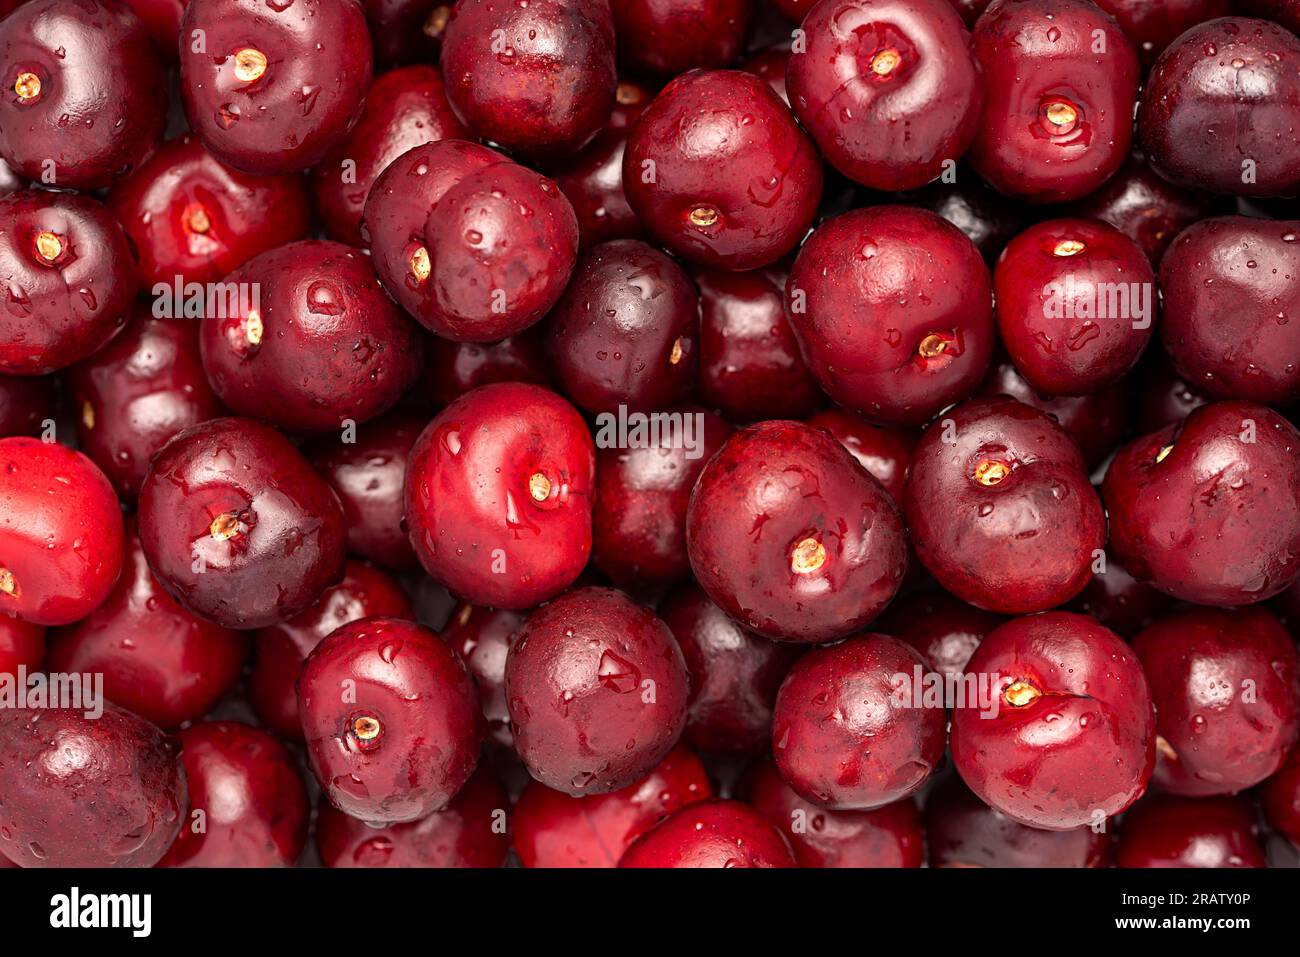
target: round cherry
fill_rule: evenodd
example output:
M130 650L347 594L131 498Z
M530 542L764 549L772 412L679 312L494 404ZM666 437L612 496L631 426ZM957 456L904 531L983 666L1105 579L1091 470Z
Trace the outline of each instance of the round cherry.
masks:
M505 669L509 650L527 616L517 611L487 608L462 602L441 634L466 664L476 683L483 712L492 739L508 747L513 743L505 690Z
M623 868L769 868L798 866L780 831L757 811L742 802L726 800L709 800L694 803L680 809L642 836L627 849L619 863Z
M885 428L876 426L839 408L831 407L808 418L805 423L829 431L885 489L897 504L901 502L906 475L910 466L918 435L910 430Z
M1270 825L1284 835L1300 849L1300 747L1295 747L1291 751L1282 768L1265 783L1260 792L1261 806Z
M909 593L896 600L873 625L879 631L904 641L921 653L932 669L947 680L958 678L964 674L969 659L985 636L1005 621L1004 617L970 606L938 588Z
M1132 42L1143 65L1148 67L1178 37L1188 29L1208 20L1229 15L1233 5L1231 0L1159 0L1153 3L1148 0L1096 0L1097 5L1114 17Z
M1116 849L1116 866L1123 868L1261 868L1266 866L1266 859L1258 838L1253 809L1248 801L1233 797L1193 798L1159 795L1141 802L1125 817Z
M428 359L421 391L439 405L446 405L475 388L498 382L521 382L542 385L550 385L552 374L544 347L541 326L534 326L520 334L494 343L455 342L436 336L431 338L426 349Z
M732 65L742 53L755 5L754 0L622 0L611 5L618 42L618 59L621 66L633 72L668 78L695 68L720 68Z

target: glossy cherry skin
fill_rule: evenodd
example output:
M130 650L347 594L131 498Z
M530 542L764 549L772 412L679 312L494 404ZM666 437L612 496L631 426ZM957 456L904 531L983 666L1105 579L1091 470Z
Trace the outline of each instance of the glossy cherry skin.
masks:
M1233 797L1193 798L1157 795L1137 805L1125 818L1116 849L1116 866L1124 868L1261 868L1267 865L1256 831L1253 809L1248 801Z
M532 781L526 787L515 808L512 824L514 846L524 868L615 868L627 847L639 836L682 807L714 796L703 764L687 747L676 747L641 780L613 792L574 797Z
M805 423L829 431L885 489L896 503L901 502L906 475L909 470L918 435L910 430L879 427L836 407L830 407L808 418Z
M627 849L619 863L622 868L769 868L798 866L780 831L758 812L748 805L735 801L717 799L694 803L682 808L642 836Z
M1223 200L1176 186L1155 173L1142 155L1134 153L1106 184L1069 207L1069 216L1086 219L1099 219L1116 227L1141 246L1154 267L1158 267L1165 251L1182 230L1220 210Z
M248 636L201 619L174 602L151 573L134 529L130 528L123 572L105 601L81 621L51 633L48 654L49 668L56 672L102 674L105 697L167 730L203 717L238 680L249 648Z
M1231 794L1256 785L1277 771L1300 733L1300 666L1294 639L1277 618L1263 608L1254 607L1232 612L1204 607L1170 614L1141 632L1132 643L1145 671L1157 711L1157 764L1154 781L1165 791L1188 796Z
M974 48L988 86L985 107L968 158L981 177L1001 192L1036 204L1076 200L1096 189L1118 170L1128 155L1132 138L1132 119L1139 78L1139 63L1133 46L1114 19L1087 0L1002 0L979 19L973 30Z
M886 192L914 189L935 179L968 149L975 137L984 99L984 87L965 25L947 0L851 0L815 5L801 23L806 49L791 56L786 81L791 105L829 163L853 181Z
M391 824L379 829L335 809L325 800L320 804L316 826L316 838L324 865L333 868L494 868L502 866L509 849L509 837L504 827L510 803L504 791L488 770L480 766L445 808L413 822Z
M30 0L0 23L0 82L5 92L0 101L0 157L26 178L60 188L93 189L103 187L145 161L163 135L167 109L167 85L162 60L142 22L125 6L100 0Z
M0 708L0 790L5 796L0 812L0 844L4 855L22 867L150 867L162 858L178 833L188 803L186 783L174 742L146 720L106 702L101 716L91 719L80 710Z
M1290 317L1300 311L1300 288L1280 278L1300 275L1300 222L1279 222L1238 217L1204 220L1181 233L1161 262L1161 281L1164 303L1161 332L1166 351L1179 374L1198 390L1215 397L1244 399L1267 404L1284 405L1300 400L1300 338L1290 326Z
M946 678L962 676L972 654L986 635L1005 621L1004 617L971 606L937 588L903 595L873 625L877 630L906 642L922 654L933 670Z
M748 771L741 784L745 799L779 829L792 849L799 866L815 868L917 868L923 864L925 843L919 810L910 798L867 811L838 811L825 809L804 799L788 785L770 760L764 760Z
M46 646L46 632L44 627L30 623L19 618L3 615L0 619L0 675L12 675L16 677L20 666L25 668L29 674L42 669Z
M1143 65L1149 65L1178 37L1188 29L1202 22L1229 15L1233 4L1227 0L1103 0L1096 0L1098 6L1114 17L1132 42Z
M680 442L661 437L658 443L624 447L599 441L593 509L592 561L613 583L628 590L650 590L676 582L691 573L686 544L686 518L690 495L703 468L731 435L731 427L718 416L690 405L661 411L680 414L684 426ZM688 445L684 429L687 422L692 432Z
M972 605L1000 613L1023 614L1052 608L1078 595L1092 575L1092 566L1105 542L1106 524L1100 501L1090 483L1078 445L1043 412L1002 396L965 402L928 428L917 446L902 502L918 558L945 589Z
M366 256L359 251L332 241L303 240L259 255L227 278L226 283L260 291L255 303L204 315L200 337L203 365L215 392L237 414L258 417L290 430L324 431L371 419L390 408L418 379L423 365L423 339L418 326L385 295Z
M442 36L441 67L451 105L464 123L480 136L524 156L562 155L574 153L603 129L613 107L616 82L614 22L606 0L534 0L527 4L507 4L486 0L460 0L453 8Z
M1139 581L1110 553L1105 556L1104 570L1098 571L1085 588L1069 606L1069 610L1092 616L1103 625L1128 640L1173 606L1173 599L1146 583Z
M774 418L801 418L816 410L825 399L805 364L784 309L784 278L775 271L732 272L718 269L698 269L694 273L700 294L699 368L697 394L701 402L720 411L729 420L742 423Z
M741 624L770 638L810 643L827 642L859 630L884 608L901 584L907 563L907 544L899 509L886 492L829 433L800 423L776 420L753 425L737 433L710 461L697 481L687 514L687 548L696 579L711 599Z
M982 379L992 355L994 332L991 279L978 250L959 229L929 211L899 206L876 206L843 214L821 225L801 248L786 284L787 313L809 368L823 389L835 402L882 425L922 425L945 406L968 395Z
M1282 768L1265 783L1260 792L1261 806L1270 825L1285 836L1296 846L1300 848L1300 746L1292 749Z
M967 675L988 676L990 701L958 700L952 714L951 749L953 763L964 781L979 798L1009 818L1032 827L1057 830L1097 825L1131 805L1146 789L1155 763L1155 716L1149 689L1137 657L1118 636L1086 617L1062 611L1013 619L986 636L968 662Z
M306 789L295 762L286 748L269 733L235 721L211 721L194 725L177 732L190 795L190 814L159 867L293 867L306 843L310 811ZM199 826L197 812L204 812Z
M513 743L505 690L505 670L508 653L527 616L517 611L489 608L462 603L443 630L442 636L465 662L476 683L490 738L508 747Z
M1238 11L1256 17L1273 20L1281 24L1294 33L1300 30L1300 8L1291 0L1236 0L1234 5Z
M581 249L585 249L614 239L639 238L645 233L640 222L632 211L623 189L623 158L629 130L654 97L649 89L634 82L620 81L616 87L615 104L607 125L588 145L572 156L548 165L548 169L574 209L579 225Z
M430 339L426 351L428 357L422 392L439 405L446 405L462 395L478 387L498 382L521 382L548 386L552 378L550 365L545 353L541 326L535 326L518 335L493 343L456 342L435 336Z
M924 812L929 864L933 867L1037 868L1046 867L1094 868L1109 866L1112 839L1106 830L1086 827L1055 831L1026 826L1011 819L987 805L973 794L955 773L945 778L927 794Z
M264 175L298 172L321 161L358 121L373 73L371 41L362 6L357 0L298 0L293 4L269 6L257 0L189 0L181 22L180 78L185 110L191 127L218 160L247 172ZM196 29L204 32L206 42L198 49L190 39Z
M1194 410L1184 422L1150 434L1123 447L1109 466L1102 489L1110 521L1111 548L1134 577L1180 599L1206 605L1237 606L1265 600L1285 590L1300 574L1300 432L1272 409L1244 402L1217 402Z
M0 375L0 437L24 435L37 436L42 432L42 423L47 419L52 419L55 403L54 381L52 377Z
M892 637L865 633L838 644L809 651L796 662L780 687L773 714L772 751L782 777L799 795L819 806L834 810L873 810L915 793L943 760L946 734L945 709L898 703L895 685L899 676L911 683L914 675L930 671L927 661L914 648Z
M704 753L760 755L766 751L771 739L773 709L780 684L801 653L800 647L776 642L749 631L730 618L693 582L678 587L659 604L658 613L673 633L683 653L691 684L685 739Z
M398 66L409 63L436 63L440 51L442 34L450 15L452 0L362 0L374 46L375 67Z
M636 73L668 78L695 68L721 68L733 65L742 53L755 5L754 0L621 0L611 4L618 41L618 59L621 67Z
M376 179L393 160L413 147L447 138L471 139L468 129L456 118L447 100L441 75L433 66L412 65L377 76L366 97L365 108L356 125L309 174L313 203L331 238L355 246L363 246L360 227L365 201Z
M303 179L296 175L259 176L243 172L219 162L192 133L163 143L149 160L116 183L107 196L107 204L124 229L138 256L137 270L142 284L155 292L172 292L178 275L184 283L208 283L218 281L256 255L307 236L312 213ZM173 306L180 317L183 303Z
M560 383L576 404L593 414L617 413L620 405L634 411L651 410L685 399L695 380L699 327L699 301L694 283L678 263L658 250L639 240L616 240L593 248L581 256L567 289L546 321L546 347Z
M1035 207L1012 200L990 188L966 166L958 167L957 182L947 183L940 180L906 195L907 204L930 210L960 229L976 246L987 263L993 265L1009 241L1021 232L1037 217Z
M624 155L623 184L629 203L648 231L671 251L696 264L743 271L766 266L792 250L813 223L822 192L822 163L811 140L801 131L786 105L761 77L735 70L702 70L680 75L661 91L631 130Z
M1153 334L1157 304L1156 282L1147 256L1138 244L1111 225L1094 220L1056 219L1034 225L1011 241L999 259L994 274L996 312L1001 340L1020 374L1039 392L1052 396L1086 395L1114 385L1134 366Z
M518 633L506 662L505 686L516 751L535 780L572 796L609 793L638 781L669 753L685 726L689 680L682 654L668 627L649 610L614 589L591 587L572 590L532 613Z
M299 707L311 765L332 805L355 818L376 823L413 822L445 807L468 780L478 761L484 725L474 683L460 658L436 634L411 621L374 616L345 624L316 646L305 662L298 681ZM341 695L342 682L351 681Z
M1293 65L1300 60L1300 39L1276 23L1239 17L1225 17L1193 27L1177 39L1156 61L1143 94L1138 123L1142 146L1154 170L1176 184L1201 191L1253 197L1295 196L1300 189L1300 134L1289 119L1300 106L1300 82Z
M121 0L124 4L132 10L144 25L159 51L170 64L174 64L178 58L177 40L180 30L180 21L188 0Z
M0 375L39 375L60 369L100 349L126 322L137 286L130 250L121 228L102 205L84 196L63 192L21 191L0 198L0 276L7 278L7 308L0 312Z
M415 620L416 616L400 586L386 574L362 562L348 559L340 582L327 588L315 604L292 618L259 630L255 634L256 650L255 663L248 680L247 691L250 702L265 725L282 738L295 741L304 740L296 687L304 659L331 633L344 625L364 618L381 617Z
M65 379L71 388L78 442L81 449L101 468L124 500L132 501L137 497L153 454L179 431L223 414L223 407L206 379L199 356L199 326L190 318L153 318L145 307L137 307L129 325L103 349L69 368Z
M474 390L449 405L425 429L410 452L405 487L405 514L412 546L426 571L453 592L474 603L509 609L529 609L568 588L585 566L591 550L595 448L585 422L571 405L547 389L520 383L497 383Z
M778 45L765 48L751 55L740 65L740 69L758 75L768 83L776 94L789 106L789 98L786 79L788 63L791 56L790 43L782 43Z
M1139 403L1135 425L1139 434L1156 431L1167 426L1181 423L1191 412L1210 401L1204 394L1191 387L1174 369L1163 349L1152 349L1148 354L1149 360L1141 371Z
M420 567L403 525L403 494L406 471L411 449L427 422L425 416L401 408L358 427L353 435L329 433L313 441L305 450L314 467L331 485L342 503L347 527L347 542L349 551L386 567L401 570L413 570Z
M107 478L86 456L64 446L26 437L0 438L0 611L37 625L64 625L85 617L107 597L122 568L124 553L124 525L117 499Z
M174 437L155 457L141 491L138 511L141 542L151 567L170 595L195 614L232 629L260 628L282 621L308 608L342 573L345 545L344 515L336 494L280 432L251 419L220 418L192 427Z

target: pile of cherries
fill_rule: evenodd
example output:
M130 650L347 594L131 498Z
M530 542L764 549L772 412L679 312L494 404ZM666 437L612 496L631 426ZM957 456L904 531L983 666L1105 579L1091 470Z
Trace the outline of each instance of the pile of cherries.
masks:
M585 867L1252 866L1295 863L1300 831L1300 209L1300 3L1293 0L119 0L0 0L0 866L581 866ZM45 676L103 676L104 710L14 696Z

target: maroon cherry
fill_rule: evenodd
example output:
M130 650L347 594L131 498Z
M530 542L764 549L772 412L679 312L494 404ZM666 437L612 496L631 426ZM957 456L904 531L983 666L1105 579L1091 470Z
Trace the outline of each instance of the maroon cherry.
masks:
M128 326L102 350L68 369L79 446L104 472L124 500L132 501L137 497L152 456L177 432L223 414L223 408L205 377L199 354L199 329L194 320L186 318L153 318L145 308L138 306Z
M790 103L787 86L787 73L791 52L791 44L787 41L774 46L765 48L751 55L740 64L740 69L754 74L765 80L788 107Z
M1270 825L1289 839L1296 847L1300 848L1300 745L1292 749L1282 768L1265 783L1260 793L1262 809Z
M20 436L38 436L43 430L43 422L52 419L55 403L54 377L0 375L0 437Z
M483 722L474 684L458 655L435 634L413 622L374 616L341 626L309 654L298 681L299 709L312 768L331 804L348 814L370 823L413 822L445 807L469 779L477 763L483 734Z
M487 608L462 602L441 634L466 664L476 683L483 712L491 738L507 746L513 743L505 690L505 671L508 652L527 616L515 611Z
M980 17L973 31L974 49L988 85L984 111L968 157L978 174L1002 193L1036 203L1066 202L1089 194L1116 172L1128 156L1140 68L1134 47L1113 18L1088 0L1003 0Z
M1229 15L1233 4L1230 0L1159 0L1153 3L1148 0L1096 0L1097 5L1114 17L1132 42L1143 65L1149 65L1178 37L1188 29L1208 20Z
M259 293L235 308L206 313L201 325L202 363L217 395L237 414L260 417L289 430L326 431L368 420L390 408L418 379L424 362L420 329L384 293L367 258L359 251L332 241L305 240L258 255L226 279L227 284Z
M1069 606L1070 610L1091 616L1111 630L1129 640L1172 606L1173 600L1147 583L1139 581L1108 551L1103 565L1084 589Z
M321 161L358 121L372 76L371 41L362 6L357 0L307 0L269 5L257 0L189 0L181 24L180 86L190 126L218 160L247 172L263 175L298 172Z
M1038 216L1033 207L1010 199L990 188L977 176L962 169L955 182L937 181L921 189L908 193L905 198L908 204L930 210L960 229L976 246L987 263L993 265L1009 241L1025 229Z
M478 135L526 156L562 155L574 153L604 128L613 105L616 81L614 22L606 0L533 0L525 4L508 4L484 0L460 0L453 8L442 35L441 65L449 99L458 116Z
M686 720L689 679L682 655L668 627L650 611L614 589L582 588L570 591L532 613L519 632L506 660L506 693L516 751L535 780L570 795L600 794L621 789L641 779L668 754L680 735Z
M12 675L17 677L19 667L24 667L29 674L42 670L46 646L46 632L44 627L30 623L22 619L0 614L0 675Z
M180 30L180 22L188 0L121 0L124 4L130 8L142 22L158 49L170 64L175 64L178 57L178 47L177 40Z
M1018 823L1049 830L1096 827L1131 804L1145 791L1155 762L1155 716L1148 685L1136 656L1120 638L1086 616L1060 612L1016 618L987 634L967 664L967 674L987 683L986 695L965 696L952 711L951 758L963 781L986 803Z
M1150 359L1141 371L1141 390L1136 420L1137 431L1143 433L1156 431L1170 425L1180 423L1196 409L1210 401L1204 394L1193 388L1173 367L1163 349L1152 349L1148 354Z
M137 285L133 261L124 232L103 206L88 197L66 192L22 191L0 198L0 274L7 278L7 306L0 314L0 374L37 375L60 369L100 349L126 322Z
M805 423L829 431L885 489L896 503L901 503L906 475L910 466L918 436L914 431L879 427L836 407L831 407L808 418Z
M340 574L344 558L344 513L334 492L281 433L252 419L220 418L192 427L174 437L155 457L141 491L139 505L140 538L151 567L171 596L194 613L229 628L260 628L284 620L308 608Z
M25 437L0 438L0 613L16 616L37 625L65 625L83 618L104 601L118 577L124 557L124 525L118 501L107 478L86 456L64 446Z
M790 104L830 164L850 179L874 189L891 192L917 188L937 178L966 151L976 134L985 92L967 30L948 0L848 0L814 5L802 22L803 47L790 58L787 76Z
M270 734L236 721L201 722L178 732L190 797L190 812L176 840L158 867L289 867L295 864L306 843L310 812L306 789L295 761L285 747Z
M799 251L786 286L787 312L809 368L824 390L838 403L884 425L922 425L945 406L968 395L983 377L993 352L994 330L990 274L977 249L960 230L931 212L903 206L877 206L840 215L819 227Z
M618 41L618 58L621 66L632 71L666 78L697 68L718 68L731 66L742 53L755 4L753 0L622 0L611 4Z
M1116 849L1115 865L1122 868L1261 868L1266 866L1266 859L1258 838L1253 809L1248 801L1233 797L1193 798L1157 795L1138 804L1125 818Z
M1263 406L1234 401L1213 403L1194 410L1183 422L1139 438L1121 449L1109 466L1102 489L1110 521L1111 546L1122 563L1136 577L1181 600L1207 605L1233 606L1262 601L1284 591L1300 574L1300 432L1281 415Z
M929 427L920 439L908 478L903 503L917 556L941 585L960 599L990 611L1019 614L1050 609L1076 596L1088 581L1105 542L1106 520L1076 443L1044 413L1004 396L965 402Z
M451 13L452 0L362 0L374 46L375 63L377 67L399 66L410 63L437 63L441 45L441 37Z
M191 133L163 144L148 161L117 183L109 193L106 201L133 244L138 257L137 271L142 284L151 288L155 297L161 294L172 296L172 317L199 317L207 303L206 296L192 305L183 283L209 283L218 281L256 255L305 237L310 229L311 211L302 177L295 175L260 176L242 172L220 162Z
M0 79L4 94L0 102L0 155L13 169L28 179L61 188L94 189L104 187L145 161L163 135L167 109L167 87L163 63L143 23L125 5L97 0L30 0L0 22Z
M0 809L0 845L4 855L23 867L54 868L150 867L161 859L177 835L187 804L186 782L173 741L146 720L106 702L101 716L88 717L81 710L0 708L0 791L5 797Z
M969 659L985 636L1005 621L1004 617L970 606L938 588L906 594L893 603L873 626L882 632L902 640L920 652L933 670L946 679L957 678L964 674Z
M885 607L900 585L907 565L907 545L899 510L887 493L828 432L795 422L773 420L748 427L734 435L710 461L696 483L687 516L687 543L690 562L700 585L718 605L743 625L770 638L811 643L831 641L860 629Z
M412 545L426 570L458 596L492 607L528 609L559 593L575 580L590 556L595 449L587 426L575 409L554 393L536 386L517 383L499 383L474 390L449 405L426 427L410 453L405 488L405 513Z
M631 845L620 860L619 866L626 868L768 868L797 866L789 848L778 829L754 809L737 801L710 800L694 803L680 809Z
M296 686L303 662L316 646L338 628L360 619L378 616L416 620L410 603L398 584L386 574L362 562L348 559L340 582L326 589L315 604L292 618L257 631L255 664L248 679L248 698L264 724L281 737L296 741L303 740Z
M427 345L428 360L421 391L439 405L446 405L468 392L481 386L499 382L518 382L546 385L551 383L552 373L545 351L541 326L534 326L520 334L494 343L456 342L434 336Z
M675 254L702 265L742 271L768 265L793 249L813 223L822 191L822 164L812 141L801 131L786 105L760 77L742 71L716 70L683 73L662 90L631 130L624 158L623 185L631 206L648 230Z
M365 201L376 179L393 160L413 147L447 138L470 139L469 131L456 117L448 103L441 75L433 66L412 65L377 76L367 95L363 113L356 125L309 174L314 205L332 239L355 246L363 245L360 227Z
M445 808L413 822L390 824L381 830L333 808L326 800L320 803L316 827L316 839L324 866L334 868L501 868L510 847L505 824L510 801L487 769L480 767Z

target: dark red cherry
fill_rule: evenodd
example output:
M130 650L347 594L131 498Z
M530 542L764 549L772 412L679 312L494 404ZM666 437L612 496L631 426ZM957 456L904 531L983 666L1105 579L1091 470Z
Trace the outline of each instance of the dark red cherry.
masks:
M30 0L0 22L0 155L14 170L29 179L50 187L88 189L105 187L146 160L163 135L167 109L167 84L162 60L143 23L125 5L104 0Z
M694 803L680 809L631 845L620 860L619 866L626 868L768 868L797 866L789 848L778 829L749 805L729 800L710 800Z
M801 131L786 105L760 77L738 70L707 70L681 74L659 93L631 130L624 157L623 182L629 203L651 234L673 252L695 263L732 270L766 267L793 249L813 223L822 192L822 163L811 140Z
M452 0L362 0L373 42L376 67L400 66L410 63L436 63L441 48L441 37L451 13Z
M1187 383L1175 370L1163 349L1153 349L1148 352L1149 360L1140 371L1140 393L1136 421L1137 432L1143 433L1155 431L1181 422L1194 410L1211 401Z
M0 674L17 676L19 667L24 667L30 674L42 670L46 645L46 632L43 626L33 624L19 618L0 614Z
M257 0L189 0L181 24L180 80L185 109L191 127L218 160L247 172L263 175L298 172L321 161L357 124L372 77L371 40L362 5L356 0L306 0L270 5Z
M332 805L354 817L374 823L413 822L445 807L470 778L478 761L484 725L473 681L458 655L434 633L410 621L375 616L341 626L315 648L305 661L298 683L299 707L311 765Z
M737 432L710 461L696 483L687 516L687 543L690 562L700 585L728 614L749 628L774 639L812 643L831 641L859 630L884 608L900 586L907 565L907 544L899 509L886 492L828 432L796 422L771 420Z
M0 375L0 437L19 436L36 436L40 434L46 420L53 421L55 402L54 378L50 377Z
M122 0L136 15L140 19L159 51L170 64L175 64L178 56L178 39L181 19L188 0Z
M1293 33L1300 31L1300 7L1296 6L1292 0L1236 0L1234 5L1238 10L1251 16L1274 20L1284 26Z
M773 90L788 106L790 102L787 87L787 72L791 51L789 43L784 42L776 46L765 48L751 55L740 65L740 69L754 74L765 80Z
M967 157L977 172L996 189L1008 195L1036 203L1060 203L1081 198L1097 188L1119 169L1129 153L1140 66L1133 45L1113 18L1088 0L1002 0L980 17L973 30L974 49L987 83L987 96L978 131Z
M342 572L345 539L344 514L335 493L282 434L255 420L221 417L179 432L155 457L142 487L139 504L140 537L151 567L171 596L199 616L230 628L260 628L282 621L308 608Z
M475 679L483 712L492 738L508 747L513 742L505 691L505 669L508 652L527 616L515 611L488 608L462 603L456 610L442 633L443 637L460 656Z
M992 354L994 334L991 280L979 251L959 229L929 211L903 206L878 206L846 213L821 225L801 248L786 285L786 308L809 368L827 394L838 403L884 425L922 425L945 406L970 394L985 374Z
M0 198L0 274L7 280L6 307L0 314L0 375L37 375L60 369L99 350L126 322L137 285L134 265L124 232L102 205L77 193L34 191L21 191Z
M37 625L65 625L83 618L105 600L122 570L124 551L124 526L120 507L108 478L84 455L61 445L25 437L0 438L0 614L13 615Z
M1077 445L1046 414L1004 396L965 402L931 425L919 440L902 501L918 558L944 588L962 600L991 611L1016 614L1048 610L1076 596L1087 583L1106 540L1106 520Z
M548 353L564 391L587 412L617 414L621 406L636 411L659 408L687 397L694 383L699 331L699 300L693 281L674 260L640 240L616 240L593 248L581 256L571 281L547 321L545 334Z
M1300 436L1293 424L1271 409L1245 402L1217 402L1195 409L1184 421L1138 439L1123 447L1109 465L1102 488L1110 523L1110 543L1117 557L1136 578L1184 601L1217 606L1236 606L1262 601L1283 591L1300 576Z
M585 567L590 556L595 449L586 424L575 408L547 389L520 383L498 383L476 389L447 406L426 428L415 443L408 462L405 489L405 513L411 543L425 569L452 592L472 602L510 609L529 609L569 587Z
M701 402L720 411L727 419L742 423L773 418L802 418L817 409L825 399L805 364L784 310L784 277L776 271L733 272L715 269L697 269L694 274L700 293L699 373L696 393Z
M190 797L190 811L174 843L158 867L293 867L306 844L310 813L306 789L294 758L279 741L264 731L233 721L210 721L182 729L178 734Z
M875 426L834 406L807 418L806 423L829 431L884 488L897 503L901 503L906 475L910 466L918 435L912 430L894 429Z
M306 236L310 228L311 211L302 177L295 175L257 176L221 164L191 133L163 144L149 160L116 184L107 196L107 204L122 225L137 254L140 283L151 288L155 297L171 296L171 317L199 318L207 304L206 290L192 306L184 283L213 283L257 255Z
M872 626L878 630L906 642L922 654L933 670L947 679L961 677L972 654L986 635L1005 621L1004 617L987 612L967 604L939 589L931 589L900 596Z
M981 179L963 165L957 172L955 182L937 181L902 198L909 204L928 209L957 227L974 243L987 263L992 266L1009 241L1024 230L1037 216L1033 207L1010 199L988 187Z
M521 382L549 386L553 373L545 353L542 327L534 326L520 334L494 343L455 342L438 336L431 337L426 348L428 358L421 391L439 405L446 405L462 395L478 387L498 382Z
M1288 838L1296 847L1300 848L1300 746L1292 749L1282 768L1265 783L1260 793L1262 809L1269 824Z
M876 190L894 192L921 187L954 166L975 138L984 98L984 87L967 30L948 0L846 0L815 5L801 22L801 48L790 57L787 78L790 104L830 164L850 179Z
M335 809L326 800L320 803L316 827L316 838L324 866L335 868L501 868L510 847L506 825L509 802L505 792L487 769L480 767L444 809L412 822L390 824L379 829Z
M1114 17L1132 42L1143 65L1149 65L1178 37L1188 29L1208 20L1228 15L1233 7L1230 0L1110 0L1095 0L1096 4Z
M303 740L296 686L303 662L316 646L338 628L357 620L379 616L415 620L416 616L400 586L386 574L362 562L348 559L340 582L326 589L315 604L288 620L260 629L255 633L256 649L255 663L248 680L248 697L263 723L281 737L297 741Z
M606 0L533 0L525 4L509 4L483 0L461 0L455 4L442 34L441 66L449 100L459 117L478 135L528 157L573 154L604 128L613 105L616 81L614 21Z
M413 64L378 76L367 93L364 111L356 125L309 174L314 206L331 238L355 246L364 246L359 227L366 199L377 178L394 159L413 147L447 138L470 139L469 131L456 117L447 100L441 75L434 67Z
M654 613L614 589L588 587L570 591L532 613L519 632L506 660L505 687L516 751L535 780L570 795L603 794L623 788L643 778L676 744L686 720L689 679L683 657L670 630Z
M611 4L618 41L619 66L635 72L670 78L693 68L718 68L732 66L742 53L755 4L754 0L620 0Z
M1115 865L1122 868L1261 868L1267 865L1259 840L1252 806L1247 800L1233 797L1191 798L1166 795L1155 795L1140 803L1125 817L1116 848Z
M1106 627L1129 640L1172 606L1173 600L1147 583L1139 581L1111 554L1107 553L1104 563L1081 593L1069 604L1069 609L1095 618Z

